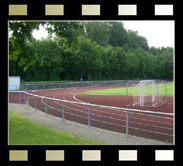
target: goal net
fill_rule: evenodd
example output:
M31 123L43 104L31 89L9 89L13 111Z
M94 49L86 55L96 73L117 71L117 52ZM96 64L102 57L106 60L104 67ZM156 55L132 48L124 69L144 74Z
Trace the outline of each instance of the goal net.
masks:
M165 81L149 80L141 80L143 81L129 82L128 81L127 90L127 105L130 106L137 106L144 107L148 106L153 107L157 107L161 105L166 102L167 94L167 90L166 83Z

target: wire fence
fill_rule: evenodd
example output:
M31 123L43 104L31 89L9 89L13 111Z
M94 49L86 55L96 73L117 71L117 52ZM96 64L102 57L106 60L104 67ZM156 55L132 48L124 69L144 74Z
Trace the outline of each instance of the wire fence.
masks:
M127 108L123 108L111 106L100 105L81 102L72 101L64 100L47 96L42 96L24 91L15 91L13 92L9 92L9 103L14 103L25 104L29 107L34 108L35 112L39 110L40 111L44 112L47 117L49 113L50 114L62 118L64 122L65 119L69 120L88 125L88 129L92 126L106 129L123 133L125 133L127 137L129 135L133 135L150 138L164 140L162 141L168 140L169 142L173 142L173 138L174 132L173 125L174 115L173 113L157 112L146 110L142 110Z
M124 85L129 80L115 80L111 81L86 81L70 82L66 82L50 83L34 83L28 84L26 83L18 85L9 85L9 90L14 91L23 91L34 90L49 89L53 89L70 88L77 88L84 87L97 86L101 86L118 85Z
M25 83L18 85L9 85L9 91L21 91L36 90L53 89L70 88L78 88L85 87L102 86L119 85L126 85L128 82L129 84L133 82L133 84L138 84L140 80L112 80L110 81L86 81L68 82L61 82L43 83ZM157 81L161 81L159 80L154 80Z

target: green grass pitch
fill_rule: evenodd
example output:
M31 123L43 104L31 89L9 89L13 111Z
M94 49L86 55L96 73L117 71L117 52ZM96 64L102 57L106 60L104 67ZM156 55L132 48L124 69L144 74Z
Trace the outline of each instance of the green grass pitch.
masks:
M96 94L101 95L101 94L108 95L126 95L127 93L127 88L125 87L121 88L116 88L106 89L90 91L81 92L80 94L91 94L98 95ZM135 86L131 87L128 87L128 95L139 95L140 93L140 88ZM167 96L173 96L173 87L174 87L172 82L168 83L167 84ZM150 85L144 87L144 95L152 95L152 86L148 86ZM163 84L159 84L158 86L159 92L159 96L162 95L160 96L165 96L165 90L161 90L161 89L165 89L164 87L165 85Z

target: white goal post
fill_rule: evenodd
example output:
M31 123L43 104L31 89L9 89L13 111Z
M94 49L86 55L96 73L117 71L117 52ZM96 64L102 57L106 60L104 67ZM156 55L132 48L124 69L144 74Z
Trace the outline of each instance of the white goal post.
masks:
M149 99L153 104L155 101L155 81L153 80L142 80L144 81L140 81L140 106L144 107L142 106L144 106L144 102L146 102L145 97L146 93L145 95L144 93L145 89L144 91L145 86L152 86L152 95L151 99Z
M129 81L127 84L127 96L126 105L128 106L132 106L149 107L157 107L161 105L166 102L167 98L167 90L166 81L160 80L140 80L138 81Z

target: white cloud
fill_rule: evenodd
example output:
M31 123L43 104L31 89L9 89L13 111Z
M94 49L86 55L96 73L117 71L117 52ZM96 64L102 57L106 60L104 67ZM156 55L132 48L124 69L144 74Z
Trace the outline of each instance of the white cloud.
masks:
M175 32L174 27L174 21L167 21L162 20L158 21L122 21L124 24L125 29L130 29L136 31L138 31L138 34L145 37L148 41L148 44L151 48L152 46L157 47L167 47L169 46L174 48L174 36Z

